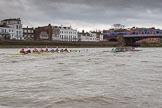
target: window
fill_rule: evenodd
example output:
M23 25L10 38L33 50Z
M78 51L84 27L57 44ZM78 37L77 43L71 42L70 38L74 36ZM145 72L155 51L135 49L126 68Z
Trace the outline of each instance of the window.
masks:
M21 31L19 31L19 35L21 35Z
M16 35L18 35L18 31L16 31Z

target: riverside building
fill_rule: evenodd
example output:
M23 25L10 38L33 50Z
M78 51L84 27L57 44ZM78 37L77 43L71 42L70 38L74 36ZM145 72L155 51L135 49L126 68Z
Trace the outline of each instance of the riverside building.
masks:
M69 41L73 42L78 41L79 37L78 39L78 33L76 29L72 29L71 25L70 27L58 26L53 26L54 29L58 29L59 30L59 34L57 35L58 36L54 35L57 36L52 38L60 41Z
M41 40L56 41L78 41L78 35L77 30L75 30L70 27L57 26L53 26L50 24L47 26L39 27L35 29L35 40Z
M31 28L27 26L26 28L23 28L23 36L24 40L34 40L34 28L33 27Z
M50 23L48 26L44 26L36 28L35 29L35 35L34 39L37 40L43 40L50 41L54 40L53 37L57 37L59 34L59 32L55 32L58 30L56 29L52 26L51 25Z
M14 18L12 19L5 19L1 21L1 24L11 29L8 29L8 32L10 36L10 39L21 40L25 39L23 37L23 31L22 27L21 20L20 18Z
M10 39L10 37L14 36L14 33L13 28L10 27L5 25L0 25L0 40L3 40Z
M82 41L87 42L85 41L90 42L99 42L100 41L100 37L98 37L97 33L91 32L86 32L86 34L83 30L82 33L79 33L79 41Z

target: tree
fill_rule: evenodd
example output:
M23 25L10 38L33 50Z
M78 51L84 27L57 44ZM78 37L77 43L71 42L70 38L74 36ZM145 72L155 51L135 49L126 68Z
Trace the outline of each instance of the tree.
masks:
M124 29L125 27L125 25L119 24L115 24L112 26L115 30Z

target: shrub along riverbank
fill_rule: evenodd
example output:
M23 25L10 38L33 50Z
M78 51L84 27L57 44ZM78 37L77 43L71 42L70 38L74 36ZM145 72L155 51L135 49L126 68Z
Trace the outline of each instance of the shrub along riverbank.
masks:
M0 48L15 48L30 47L47 47L45 46L51 47L55 47L57 46L62 47L79 47L77 48L82 47L114 47L119 45L119 43L117 42L70 42L54 41L0 41Z

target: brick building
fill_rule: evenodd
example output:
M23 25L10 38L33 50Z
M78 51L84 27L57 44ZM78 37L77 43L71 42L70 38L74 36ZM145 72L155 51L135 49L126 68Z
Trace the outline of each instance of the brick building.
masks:
M35 29L35 40L41 40L56 41L78 41L78 35L77 30L72 29L71 27L55 26L51 26L51 24L50 24L47 26L39 27Z
M37 40L47 40L51 41L52 39L52 27L50 23L48 26L46 26L35 28L35 34L34 39Z
M34 31L35 31L33 27L31 28L29 28L28 26L25 28L23 28L23 36L24 40L34 40L34 34L35 36Z

